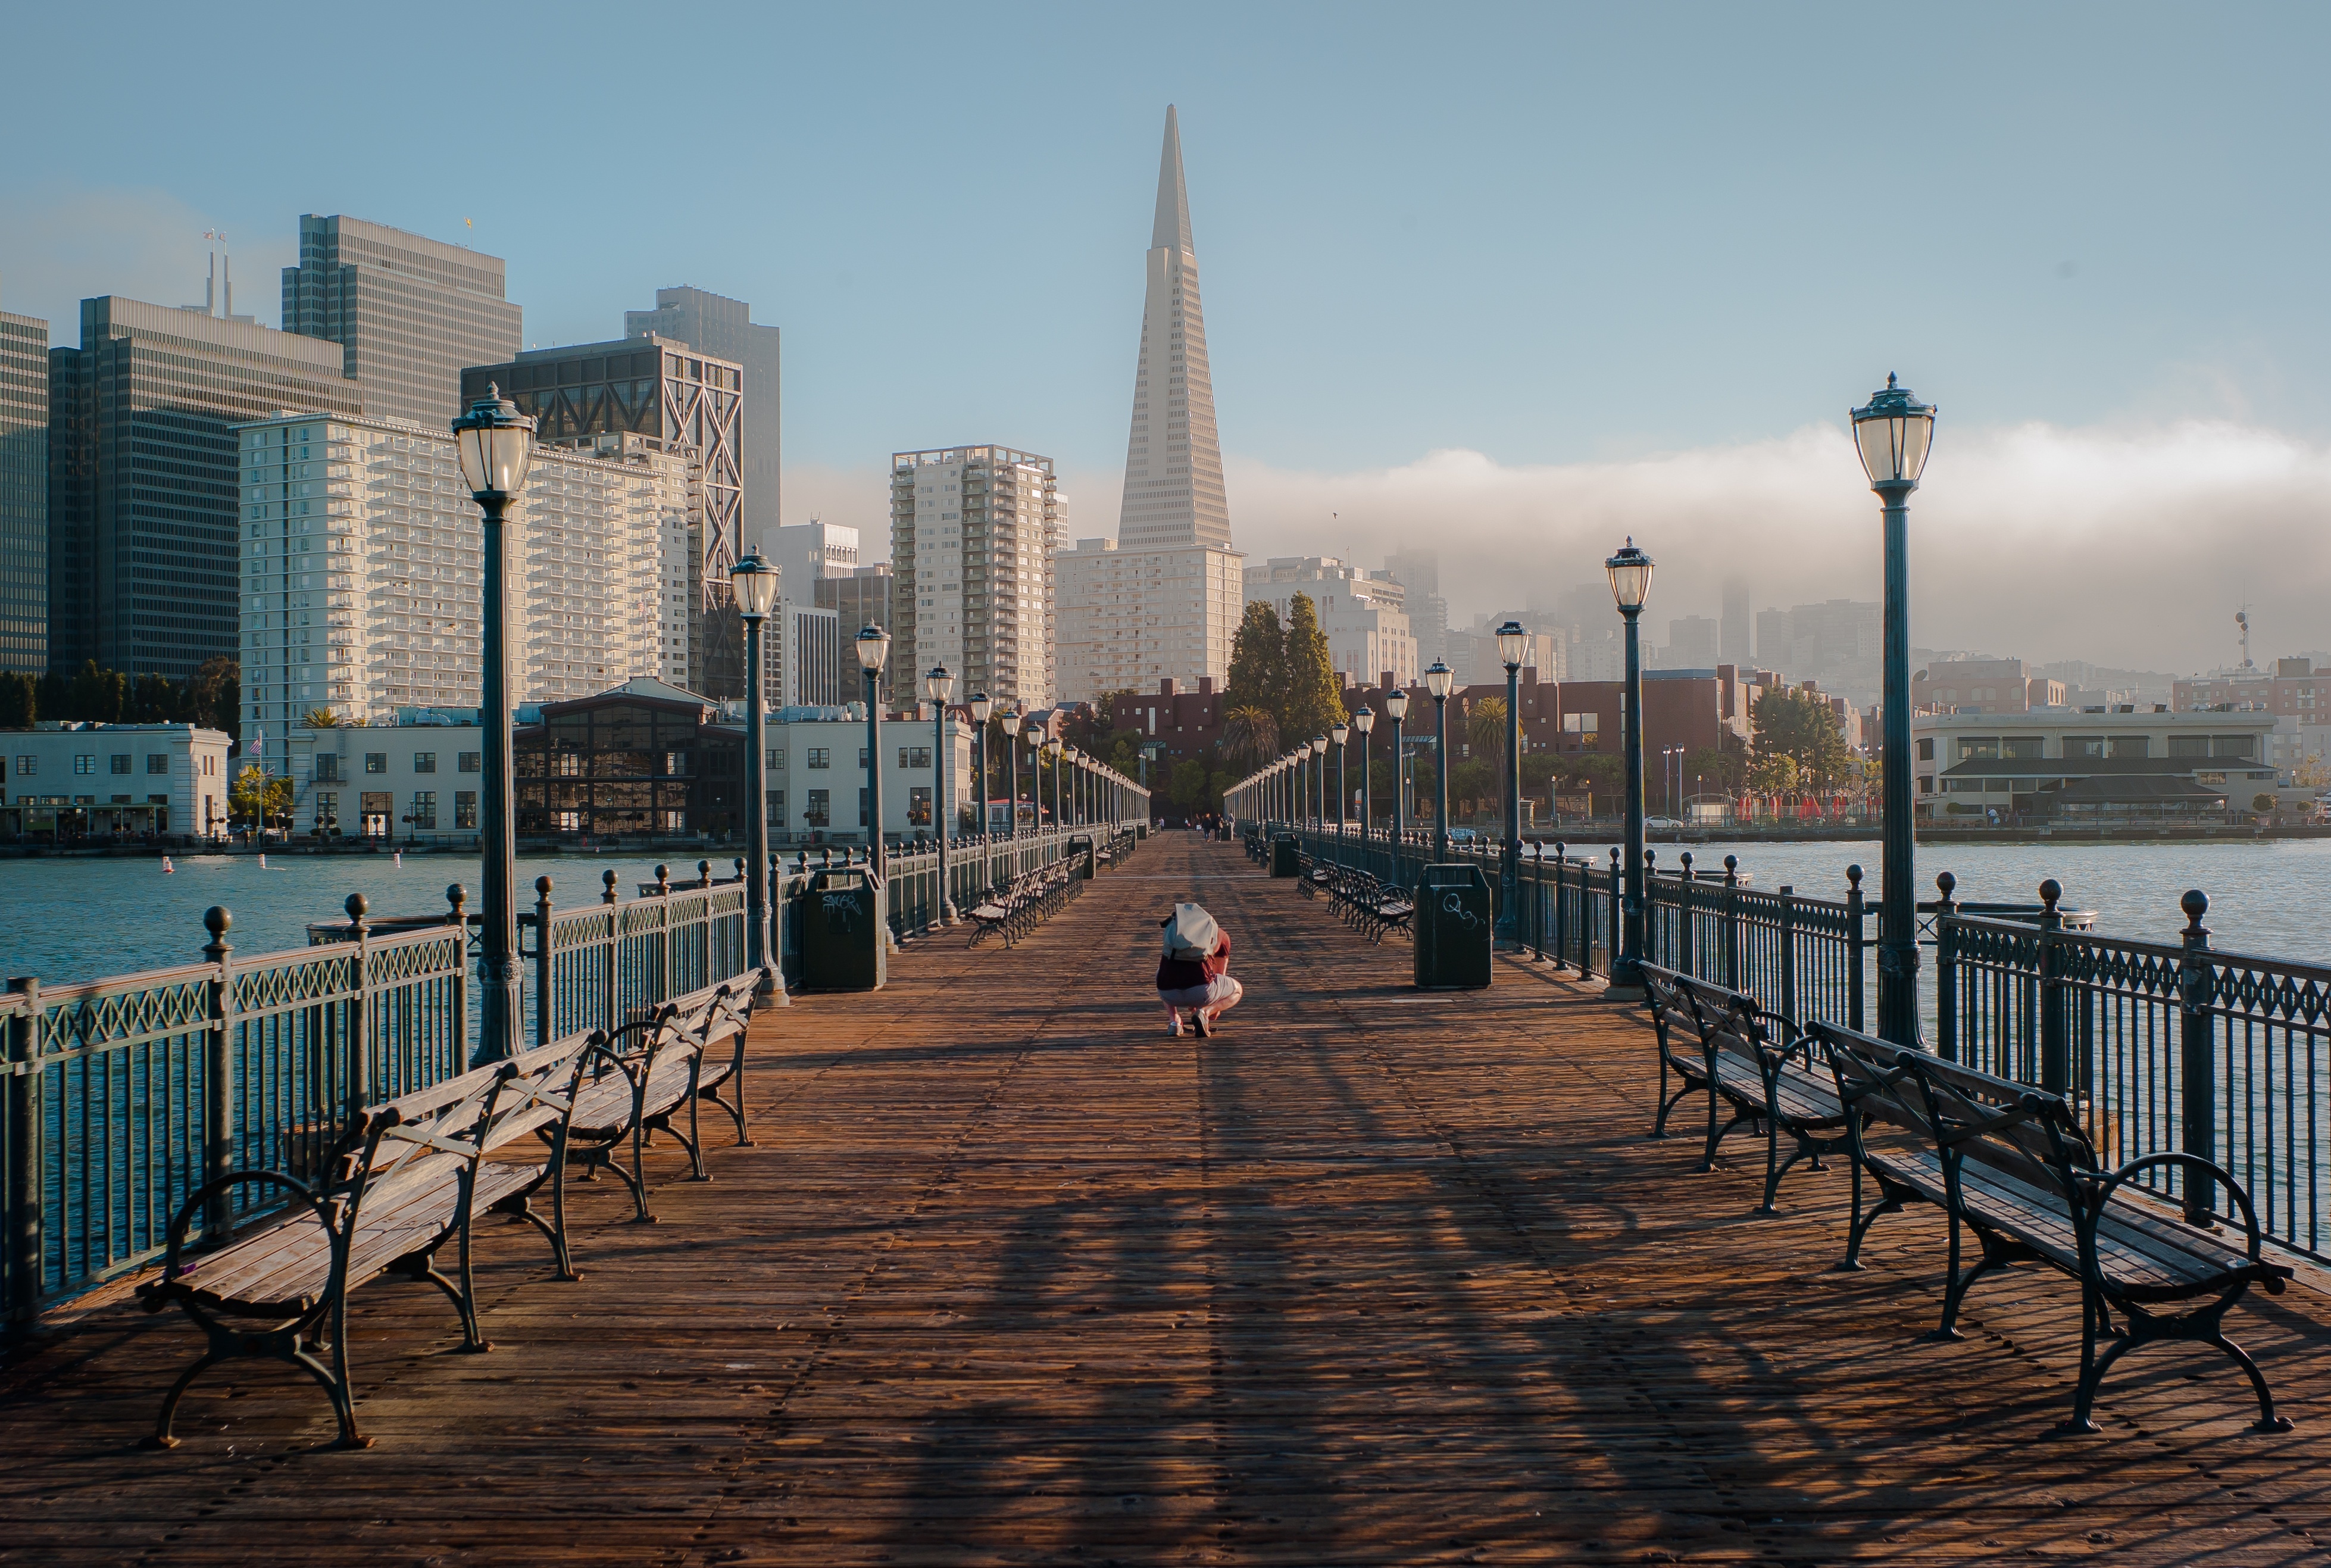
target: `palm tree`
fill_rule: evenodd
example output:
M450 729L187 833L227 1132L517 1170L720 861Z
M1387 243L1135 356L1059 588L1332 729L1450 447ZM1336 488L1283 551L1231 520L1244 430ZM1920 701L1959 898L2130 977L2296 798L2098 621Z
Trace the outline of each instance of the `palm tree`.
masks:
M1504 697L1490 697L1471 703L1467 717L1467 736L1473 759L1489 763L1498 769L1497 776L1504 779L1507 756L1508 707Z
M1255 769L1276 757L1280 750L1278 724L1269 709L1251 705L1232 708L1224 716L1221 745L1224 757L1236 768Z

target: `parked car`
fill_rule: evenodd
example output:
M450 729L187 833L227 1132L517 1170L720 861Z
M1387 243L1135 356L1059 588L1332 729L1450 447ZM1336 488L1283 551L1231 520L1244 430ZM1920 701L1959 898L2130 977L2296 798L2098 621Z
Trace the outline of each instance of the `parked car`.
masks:
M1647 816L1644 820L1644 825L1647 831L1669 831L1680 830L1684 824L1678 820L1663 816Z
M1452 827L1448 832L1448 837L1451 842L1468 844L1474 842L1478 836L1476 830L1464 827Z

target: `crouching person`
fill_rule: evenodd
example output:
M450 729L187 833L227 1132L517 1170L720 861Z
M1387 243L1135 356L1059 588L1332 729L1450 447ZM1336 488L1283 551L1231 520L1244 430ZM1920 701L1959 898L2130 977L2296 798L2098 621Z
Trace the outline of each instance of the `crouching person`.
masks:
M1211 1036L1221 1014L1235 1005L1243 994L1240 983L1227 974L1231 944L1227 935L1200 905L1182 902L1163 922L1164 949L1155 983L1168 1017L1168 1035L1182 1033L1182 1011L1189 1009L1194 1031L1201 1037Z

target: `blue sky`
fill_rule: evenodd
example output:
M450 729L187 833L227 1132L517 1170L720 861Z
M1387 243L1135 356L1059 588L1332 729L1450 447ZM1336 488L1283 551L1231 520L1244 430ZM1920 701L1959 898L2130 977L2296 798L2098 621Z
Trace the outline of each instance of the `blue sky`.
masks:
M786 332L788 505L875 524L882 457L896 448L994 439L1053 453L1072 478L1076 532L1112 531L1163 109L1179 104L1234 513L1248 548L1374 551L1414 528L1464 529L1371 480L1451 450L1479 454L1498 472L1572 476L1766 448L1839 418L1891 369L1945 410L1930 493L1942 498L1946 457L2031 424L2138 443L2197 421L2279 439L2311 463L2331 428L2323 384L2326 97L2308 78L2331 42L2331 13L2266 6L1307 6L1172 7L301 7L124 8L97 39L84 13L16 7L10 52L47 65L0 99L0 308L52 316L66 341L79 296L115 290L172 303L198 297L205 227L233 236L242 306L271 321L300 212L347 212L502 254L532 342L612 336L659 285L687 282L745 298ZM1756 520L1761 598L1862 590L1860 575L1771 566L1786 516ZM1849 467L1806 478L1807 523L1836 486L1841 520L1866 504ZM1672 522L1713 578L1727 534L1699 518ZM2288 647L2330 644L2297 629L2312 599L2293 594Z

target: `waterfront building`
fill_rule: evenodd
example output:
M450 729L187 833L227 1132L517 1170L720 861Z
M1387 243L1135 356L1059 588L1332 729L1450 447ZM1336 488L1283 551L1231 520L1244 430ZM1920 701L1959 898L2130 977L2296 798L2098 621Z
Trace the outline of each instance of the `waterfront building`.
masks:
M778 709L765 726L767 820L772 844L796 846L866 841L866 728L863 704L804 706ZM934 718L926 706L886 716L881 731L884 835L895 841L933 832L933 794L937 766L949 767L947 798L958 832L970 832L976 811L971 724L952 710L947 729L952 757L934 757ZM742 727L743 715L732 708L726 721ZM999 801L1005 787L999 782L991 787Z
M1162 679L1214 681L1226 678L1234 633L1245 596L1241 553L1207 546L1126 551L1106 537L1080 540L1054 557L1057 602L1055 647L1058 696L1066 702L1099 702L1114 692L1143 689Z
M2133 703L2107 710L2041 708L2012 711L1913 712L1912 727L1917 812L1924 818L1988 814L2040 818L2105 814L2176 815L2221 810L2224 802L2243 812L2257 793L2272 789L2277 774L2268 746L2275 720L2264 713L2174 713L2165 703L2142 712Z
M2331 724L2331 668L2318 668L2310 658L2277 659L2271 670L2251 665L2176 679L2173 687L2172 706L2178 712L2223 710L2269 713L2307 725Z
M300 216L299 265L282 269L282 323L284 331L331 341L343 348L343 374L361 385L364 411L376 417L404 420L442 429L464 411L460 375L466 366L506 360L522 347L521 307L505 298L505 263L500 258L343 214Z
M1961 659L1933 660L1914 675L1912 686L1913 712L1924 709L1991 713L2012 713L2068 705L2065 683L2034 674L2021 659Z
M1245 600L1269 602L1284 625L1294 594L1308 595L1328 641L1333 667L1357 679L1387 669L1403 684L1420 678L1416 647L1404 609L1404 587L1387 573L1371 573L1331 556L1272 557L1243 572Z
M148 832L213 837L226 832L231 784L230 737L224 732L187 724L99 724L41 723L30 728L0 731L0 841L96 841Z
M359 385L343 376L343 352L337 344L185 309L104 296L81 301L81 347L50 350L48 645L50 668L70 672L93 658L101 667L186 680L209 658L238 651L239 425L294 409L345 417L361 413ZM319 460L313 478L319 499L326 480Z
M558 447L595 451L604 437L633 438L649 450L682 459L688 467L687 570L669 574L661 592L682 598L685 688L720 698L743 694L742 635L728 579L743 548L741 442L744 372L739 364L652 334L644 337L523 352L508 363L471 366L461 373L461 399L467 404L495 387L538 422L538 449Z
M48 670L48 505L47 493L49 424L48 323L44 320L0 311L0 670L39 675Z
M473 709L481 702L482 514L461 480L451 430L391 420L290 413L239 427L243 519L240 647L244 734L281 737L319 708L351 723L385 723L402 707ZM539 448L510 520L513 676L520 700L556 701L585 697L637 675L671 679L686 669L686 607L668 584L685 578L690 557L688 463L633 436L603 436L591 451L572 445Z
M518 829L524 837L546 838L742 833L749 784L741 705L732 723L723 723L721 704L671 683L642 677L587 698L520 712L514 742Z
M1000 705L1031 708L1054 700L1054 556L1066 515L1051 458L988 444L893 453L891 495L892 647L886 670L891 705L906 708L919 699L923 673L941 662L957 676L959 692L985 691Z
M429 842L475 842L479 831L483 735L474 706L452 710L407 707L378 724L319 727L295 723L281 739L280 760L272 767L293 784L293 833Z
M781 333L779 328L752 322L750 304L690 287L657 290L654 309L625 312L623 331L627 337L654 336L688 344L701 352L742 366L744 402L739 432L743 537L749 539L781 525Z

